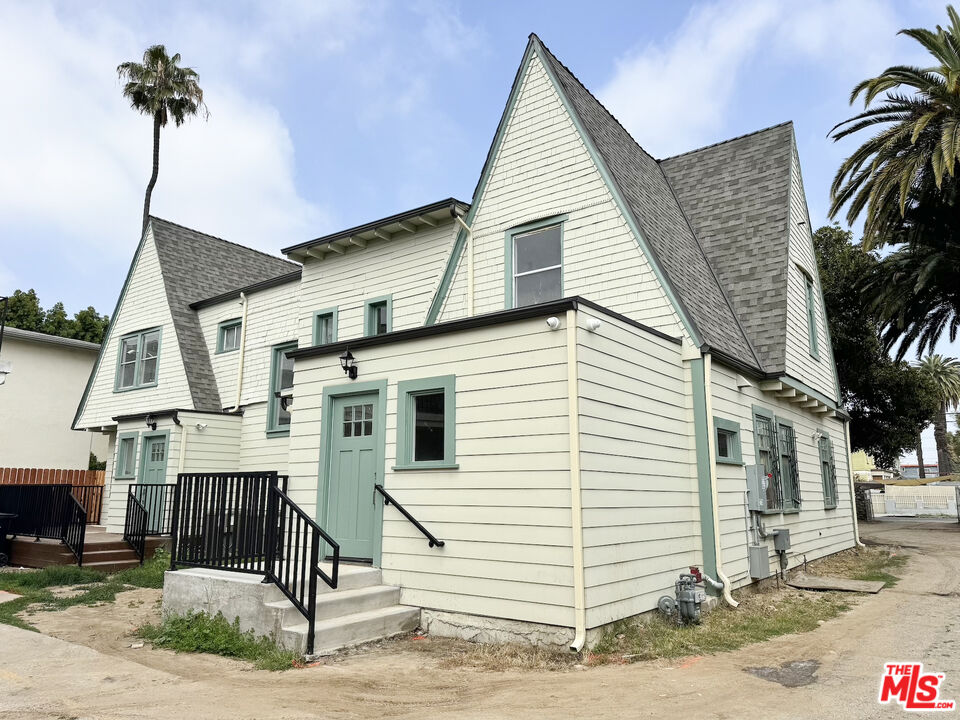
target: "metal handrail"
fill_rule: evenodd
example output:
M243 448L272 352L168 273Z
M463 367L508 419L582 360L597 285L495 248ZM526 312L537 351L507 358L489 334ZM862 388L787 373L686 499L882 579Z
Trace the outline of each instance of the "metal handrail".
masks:
M437 538L431 533L400 504L379 484L375 484L375 490L383 496L385 505L393 504L401 514L415 526L428 540L429 547L444 547L444 541Z
M141 566L144 561L147 529L149 514L146 508L133 491L133 485L128 490L126 513L123 539L129 544L139 559Z
M76 497L71 494L67 498L64 519L64 526L62 534L62 541L71 551L77 559L78 566L82 567L85 539L85 533L87 518L86 510Z

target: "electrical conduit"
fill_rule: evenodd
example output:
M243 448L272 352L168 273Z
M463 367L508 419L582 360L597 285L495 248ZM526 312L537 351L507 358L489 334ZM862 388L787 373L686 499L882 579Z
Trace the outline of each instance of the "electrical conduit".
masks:
M242 308L239 352L236 385L236 393L234 406L232 410L235 412L239 409L241 398L243 374L245 354L245 340L247 329L248 298L242 291L240 297Z

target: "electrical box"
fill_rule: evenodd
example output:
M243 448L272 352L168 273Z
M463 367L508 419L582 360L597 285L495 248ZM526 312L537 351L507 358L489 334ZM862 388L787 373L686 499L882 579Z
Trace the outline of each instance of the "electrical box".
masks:
M781 552L788 550L791 546L790 533L789 529L783 528L773 529L772 532L774 539L774 547L776 551Z
M746 465L747 495L748 507L750 511L757 511L762 512L767 510L767 486L769 479L761 466L755 465Z
M770 576L770 563L768 546L764 544L759 545L748 545L748 555L749 571L751 578L758 579L763 579Z

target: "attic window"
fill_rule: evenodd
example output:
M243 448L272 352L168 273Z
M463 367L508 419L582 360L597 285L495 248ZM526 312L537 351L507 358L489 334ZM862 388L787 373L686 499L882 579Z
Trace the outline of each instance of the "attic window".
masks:
M506 232L506 276L505 280L506 298L505 307L522 307L560 299L563 295L562 251L564 215L552 217L519 226Z
M116 392L156 386L158 377L158 365L161 334L160 328L153 328L124 336L120 339L119 354L115 384Z
M240 346L241 326L242 321L238 318L220 323L218 327L218 331L217 354L238 350Z
M809 350L810 355L815 359L819 359L818 335L817 332L814 287L813 278L805 271L801 269L805 285L805 294L807 321Z

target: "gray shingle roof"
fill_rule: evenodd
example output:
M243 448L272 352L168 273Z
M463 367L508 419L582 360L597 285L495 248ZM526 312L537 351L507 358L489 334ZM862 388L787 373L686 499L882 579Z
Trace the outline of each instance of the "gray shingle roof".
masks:
M534 34L530 40L539 45L573 111L598 152L654 257L650 259L661 267L672 290L703 341L708 345L745 364L760 369L760 363L718 278L657 161L642 149L616 119L542 43Z
M756 350L765 371L784 372L786 339L789 200L791 163L794 142L792 124L789 122L660 161L666 174Z
M300 267L294 263L199 232L152 216L150 220L167 297L195 409L213 411L222 409L218 389L196 311L188 307L192 302L292 272Z

